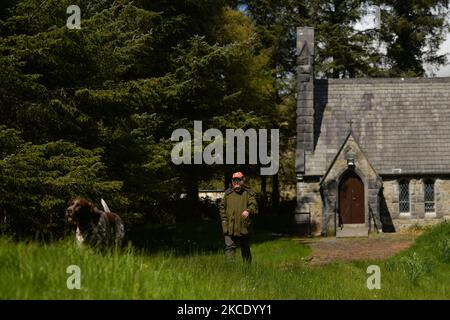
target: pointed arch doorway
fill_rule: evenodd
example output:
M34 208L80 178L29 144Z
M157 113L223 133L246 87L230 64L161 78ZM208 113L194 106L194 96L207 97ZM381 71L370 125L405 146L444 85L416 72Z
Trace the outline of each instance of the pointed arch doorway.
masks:
M339 185L339 211L340 221L342 225L351 224L365 224L365 194L363 181L361 179L354 171L348 171L343 177Z

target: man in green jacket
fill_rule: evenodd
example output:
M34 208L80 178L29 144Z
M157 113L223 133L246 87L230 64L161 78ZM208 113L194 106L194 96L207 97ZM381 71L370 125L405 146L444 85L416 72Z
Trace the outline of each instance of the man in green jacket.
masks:
M251 262L251 256L249 240L251 225L251 219L253 215L257 214L257 205L255 193L246 186L244 184L244 175L240 172L235 172L232 177L232 188L226 190L220 206L220 213L222 224L223 233L225 240L225 253L228 258L233 259L235 255L236 245L239 244L241 248L242 257L244 261Z

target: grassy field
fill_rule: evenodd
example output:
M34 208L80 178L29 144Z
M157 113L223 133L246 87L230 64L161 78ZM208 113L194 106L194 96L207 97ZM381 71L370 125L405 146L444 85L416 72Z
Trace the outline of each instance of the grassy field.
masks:
M221 250L220 232L215 221L207 221L201 223L169 228L149 227L136 231L133 245L124 250L103 254L87 248L79 248L71 238L46 245L35 243L17 243L0 238L0 299L7 299L420 299L450 299L450 224L445 223L426 232L418 238L413 247L385 261L332 263L324 266L310 266L307 261L311 251L309 247L289 238L277 238L261 230L255 237L252 249L254 260L251 266L243 264L239 258L234 264L226 261ZM368 290L366 286L368 265L378 264L381 269L381 290ZM71 275L65 272L68 265L78 265L81 270L81 290L69 290L66 286L67 278Z

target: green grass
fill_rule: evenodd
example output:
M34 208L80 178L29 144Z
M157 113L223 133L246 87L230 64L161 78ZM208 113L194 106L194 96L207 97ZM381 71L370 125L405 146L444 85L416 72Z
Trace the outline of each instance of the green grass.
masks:
M386 261L371 262L335 263L323 266L309 266L306 259L311 253L309 248L292 239L279 239L266 234L258 234L252 247L254 259L250 267L238 259L233 263L227 262L220 248L221 243L213 222L205 222L204 226L195 224L181 228L162 229L156 227L141 229L141 237L147 230L147 240L121 251L100 254L92 249L78 247L71 238L47 245L35 243L17 243L0 238L0 299L7 299L420 299L448 299L450 295L450 224L445 223L430 230L418 238L413 247ZM368 290L366 286L366 268L373 263L381 267L381 290ZM81 290L69 290L66 286L67 277L66 268L70 265L78 265L81 269Z

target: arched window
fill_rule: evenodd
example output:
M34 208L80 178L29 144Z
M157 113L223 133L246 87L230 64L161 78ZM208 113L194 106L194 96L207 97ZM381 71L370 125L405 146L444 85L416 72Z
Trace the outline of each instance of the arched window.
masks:
M435 212L435 189L434 184L435 184L433 180L425 180L424 183L424 197L425 211L426 213Z
M401 180L399 183L399 212L402 213L409 213L410 211L410 204L409 185L409 181L407 180Z

